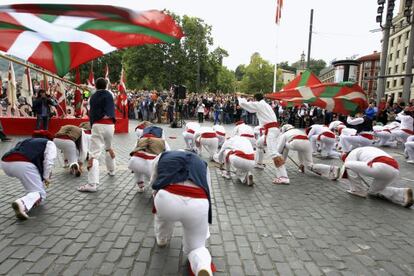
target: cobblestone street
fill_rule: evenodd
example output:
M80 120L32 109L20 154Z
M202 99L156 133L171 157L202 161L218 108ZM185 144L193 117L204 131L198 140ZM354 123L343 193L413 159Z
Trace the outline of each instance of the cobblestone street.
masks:
M216 164L209 163L213 187L213 223L210 228L209 248L218 271L215 275L414 275L414 210L401 207L380 199L362 199L346 194L344 183L323 180L315 175L302 175L290 160L287 165L291 186L274 186L271 181L276 174L268 157L265 171L254 170L255 186L249 187L234 180L224 180ZM116 177L110 177L101 173L101 183L96 194L79 193L76 188L88 179L85 173L79 178L72 177L63 167L62 156L58 157L46 203L30 213L31 219L23 222L16 220L10 203L23 194L23 188L17 179L7 177L0 171L0 275L187 275L187 261L181 250L182 227L176 227L172 240L166 248L158 248L154 240L151 192L148 188L144 194L137 194L132 173L126 168L130 150L134 147L136 136L132 131L137 121L130 121L130 134L116 135L114 140L118 166ZM402 181L397 185L408 185L414 188L413 166L404 162L404 158L396 149L388 150L400 162ZM174 149L183 148L182 129L173 129L164 125L170 146ZM14 137L13 143L0 143L0 150L2 154L15 144L20 138Z

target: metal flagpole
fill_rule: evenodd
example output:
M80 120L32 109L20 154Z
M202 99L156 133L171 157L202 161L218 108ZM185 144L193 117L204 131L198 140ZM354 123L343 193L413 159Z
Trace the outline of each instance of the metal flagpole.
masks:
M277 23L276 28L276 54L274 68L273 88L273 92L278 92L276 91L277 87L277 70L278 52L278 45L279 31L279 27Z

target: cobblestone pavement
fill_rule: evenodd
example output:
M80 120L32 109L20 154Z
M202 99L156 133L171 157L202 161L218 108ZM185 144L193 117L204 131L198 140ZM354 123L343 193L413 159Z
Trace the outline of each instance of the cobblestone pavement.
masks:
M273 186L271 181L275 174L271 164L263 171L254 171L256 184L253 188L221 178L218 168L211 163L213 189L213 222L209 247L218 270L217 275L414 275L414 210L400 207L379 199L360 199L347 194L343 184L321 179L312 175L301 175L289 160L288 169L291 180L291 186ZM57 162L52 185L49 189L47 203L31 212L31 220L20 222L15 219L10 203L23 194L22 184L0 172L0 274L19 275L187 275L186 260L181 251L182 227L177 227L168 248L157 248L153 235L150 193L137 194L133 182L133 175L127 169L128 154L135 142L135 134L130 134L115 136L115 145L119 166L116 177L101 176L101 186L96 194L84 194L76 191L77 186L86 181L86 174L79 178L74 178L61 168L62 158ZM413 166L408 166L396 150L390 150L401 162L403 179L400 184L414 186ZM176 149L184 146L180 129L165 127L170 145ZM0 143L0 154L11 147L19 138L15 137L13 143ZM131 122L131 130L136 122Z

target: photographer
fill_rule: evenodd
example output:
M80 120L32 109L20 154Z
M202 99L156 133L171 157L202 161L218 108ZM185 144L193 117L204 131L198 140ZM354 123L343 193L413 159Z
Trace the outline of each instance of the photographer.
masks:
M39 91L38 96L34 102L33 103L33 111L35 115L36 113L37 119L36 126L36 130L40 129L41 122L42 124L43 122L43 128L41 129L48 130L49 120L52 115L51 112L51 106L57 106L57 102L48 95L46 95L46 91L42 89L40 90Z

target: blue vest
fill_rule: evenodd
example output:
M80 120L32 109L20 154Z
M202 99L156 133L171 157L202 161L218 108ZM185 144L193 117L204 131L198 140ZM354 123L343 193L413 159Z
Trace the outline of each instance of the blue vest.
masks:
M22 155L26 157L30 162L36 166L39 171L42 180L44 180L43 175L43 168L44 154L48 140L43 138L29 138L20 142L13 148L11 150L4 154L2 158L9 156L10 154L17 153Z
M91 125L91 126L97 121L101 119L105 116L112 118L114 123L115 123L115 107L113 97L109 91L105 90L98 90L91 96L90 101L90 106L89 117Z
M201 159L198 155L190 152L176 151L169 151L161 154L157 168L157 178L151 187L155 190L159 190L171 184L183 182L187 180L191 180L196 185L200 187L206 191L209 203L208 223L212 224L212 219L211 200L209 188L206 175L207 171L207 163Z
M142 136L144 136L146 134L151 134L158 138L162 138L162 134L163 132L162 128L155 126L149 126L145 128L144 128Z

